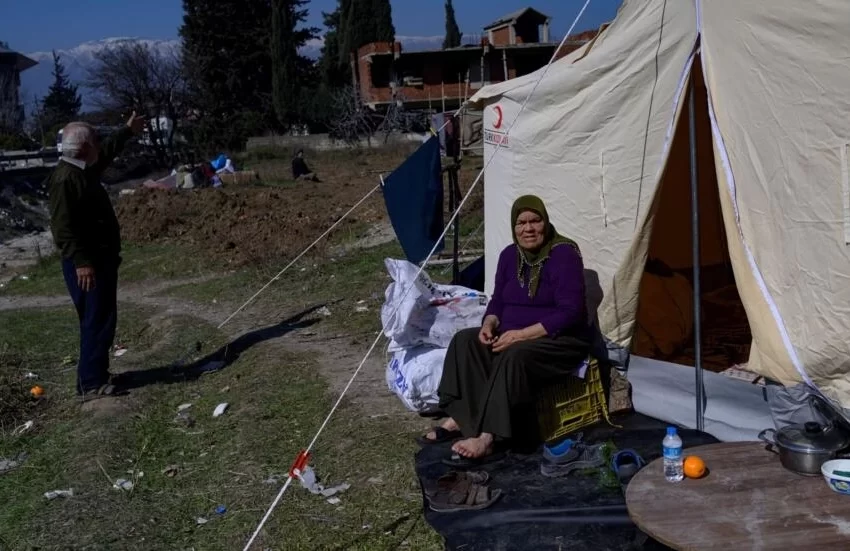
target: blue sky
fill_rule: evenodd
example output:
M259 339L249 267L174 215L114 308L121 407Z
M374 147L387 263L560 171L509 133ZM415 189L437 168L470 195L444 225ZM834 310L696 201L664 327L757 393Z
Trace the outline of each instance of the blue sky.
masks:
M117 0L0 0L2 15L0 19L0 39L8 42L13 49L24 52L45 51L53 49L67 49L88 41L124 36L158 39L176 38L178 28L182 21L182 2L178 0L146 0L132 2ZM584 2L579 0L454 0L458 23L464 33L480 33L483 25L505 14L524 7L531 6L553 17L553 34L563 36ZM394 24L398 35L419 36L438 35L444 33L444 19L443 0L392 0ZM577 31L595 28L615 15L621 0L591 0L590 6L576 28ZM311 25L321 26L321 11L331 11L336 4L336 0L312 0L309 4Z

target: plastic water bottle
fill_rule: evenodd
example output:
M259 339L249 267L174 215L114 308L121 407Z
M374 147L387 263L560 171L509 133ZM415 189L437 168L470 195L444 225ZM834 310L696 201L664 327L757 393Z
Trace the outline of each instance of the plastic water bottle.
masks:
M683 468L683 457L682 448L683 444L681 438L678 436L676 427L668 427L666 436L663 441L663 459L664 473L665 477L668 482L678 482L682 481L684 477Z

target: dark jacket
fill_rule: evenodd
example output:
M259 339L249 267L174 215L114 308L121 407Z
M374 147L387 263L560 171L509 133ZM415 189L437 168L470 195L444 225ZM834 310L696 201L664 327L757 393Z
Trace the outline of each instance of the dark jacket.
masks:
M109 197L101 182L102 173L123 148L128 139L133 135L130 127L125 127L103 141L99 153L98 161L93 165L82 169L61 159L47 180L50 209L50 224L55 243L63 258L72 260L76 267L92 266L105 262L118 261L121 248L119 225Z
M296 179L304 175L310 174L311 172L306 162L303 158L299 157L295 157L292 162L292 168L293 178Z

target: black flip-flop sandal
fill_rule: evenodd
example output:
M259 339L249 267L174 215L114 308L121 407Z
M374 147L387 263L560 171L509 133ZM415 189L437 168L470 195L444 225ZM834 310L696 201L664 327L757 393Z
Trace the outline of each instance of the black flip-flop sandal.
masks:
M427 435L421 436L417 438L417 443L421 446L427 446L449 442L450 442L462 437L461 431L457 430L452 431L436 425L432 430L437 438L433 439L428 438Z
M473 482L468 479L462 479L447 490L439 491L429 498L429 508L434 511L444 513L481 510L491 506L501 497L501 490L490 490L487 486Z
M506 452L502 450L499 450L479 458L467 458L453 452L451 457L442 459L443 464L459 469L468 469L498 462L506 458Z

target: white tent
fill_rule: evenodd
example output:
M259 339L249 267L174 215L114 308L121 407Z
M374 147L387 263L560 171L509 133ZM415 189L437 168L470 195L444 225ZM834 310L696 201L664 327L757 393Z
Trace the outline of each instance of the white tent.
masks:
M848 69L850 2L844 0L625 0L615 20L592 42L553 64L520 116L516 117L540 72L482 89L471 101L484 111L485 161L502 145L485 172L487 287L491 291L497 254L510 240L509 210L515 197L529 192L544 198L559 232L579 241L587 269L598 275L602 297L598 311L600 328L610 342L639 356L667 359L644 372L650 379L666 370L695 379L686 357L693 314L690 308L692 254L689 126L695 131L703 301L706 309L728 314L721 324L706 311L703 331L709 347L744 340L725 356L742 355L748 370L788 386L805 384L844 408L850 408L850 74ZM724 393L731 408L741 387L727 391L709 388L736 382L706 372L707 418L711 418L712 400ZM748 435L766 420L760 418L743 431ZM695 116L687 116L691 89ZM736 423L718 413L716 423ZM757 396L755 385L748 385L747 396ZM665 401L654 391L647 401Z

